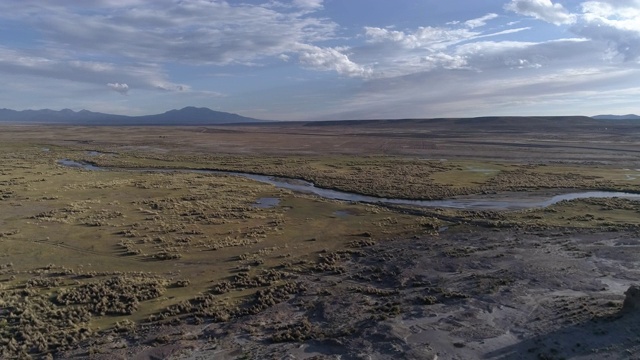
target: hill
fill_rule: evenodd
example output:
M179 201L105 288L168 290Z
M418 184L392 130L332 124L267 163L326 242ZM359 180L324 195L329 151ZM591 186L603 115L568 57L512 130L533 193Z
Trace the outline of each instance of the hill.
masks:
M399 129L411 129L422 128L434 130L465 132L475 131L492 132L515 132L544 129L546 131L564 131L578 128L593 129L604 126L600 121L584 116L495 116L491 117L459 118L404 119L392 120L347 120L329 121L307 122L302 126L313 127L321 127L342 126L372 128L384 129L388 128Z
M600 115L594 116L591 118L598 120L640 120L640 116L638 115L633 114L621 115L613 115L607 114L609 115Z
M161 114L141 116L129 116L109 114L82 110L77 112L69 109L65 109L58 111L48 109L38 110L27 110L19 111L8 109L0 109L0 123L43 124L72 125L99 125L103 126L150 125L171 126L180 125L209 125L243 123L253 123L263 121L256 119L242 116L237 114L216 111L206 108L186 107L179 110L171 110Z

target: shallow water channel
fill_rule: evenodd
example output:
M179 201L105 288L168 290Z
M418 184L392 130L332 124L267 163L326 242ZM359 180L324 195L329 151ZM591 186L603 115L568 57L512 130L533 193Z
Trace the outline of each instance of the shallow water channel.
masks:
M238 172L188 169L165 169L143 168L137 169L115 168L103 168L87 163L64 159L57 162L61 165L96 171L106 170L148 172L187 172L209 174L222 174L242 177L298 192L311 193L323 198L346 201L376 204L376 203L417 206L422 207L435 207L474 210L516 210L547 207L562 201L589 198L619 198L632 199L640 201L640 194L608 191L588 191L565 193L552 196L541 194L533 194L528 192L465 196L444 200L415 200L391 198L382 198L317 187L313 183L302 180Z

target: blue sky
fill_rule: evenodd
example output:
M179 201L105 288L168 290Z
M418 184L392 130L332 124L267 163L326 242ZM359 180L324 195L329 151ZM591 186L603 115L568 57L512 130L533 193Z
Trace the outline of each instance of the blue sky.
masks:
M590 1L568 0L257 0L235 1L199 0L18 0L0 2L0 75L4 81L0 91L0 107L16 109L65 108L134 115L152 114L187 106L200 106L264 119L291 120L432 117L464 117L494 115L593 115L603 113L640 113L640 0L612 0Z

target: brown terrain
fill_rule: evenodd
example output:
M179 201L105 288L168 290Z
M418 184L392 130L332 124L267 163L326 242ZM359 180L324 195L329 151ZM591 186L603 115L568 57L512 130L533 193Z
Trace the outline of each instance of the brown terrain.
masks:
M164 127L1 126L0 139L0 359L614 359L640 359L640 201L631 194L640 193L640 124L632 121L598 121L582 117L397 120ZM232 175L229 171L283 177L289 182L309 181L320 187L369 196L403 199L491 202L497 200L536 204L555 195L591 191L626 191L629 197L576 199L542 207L511 209L457 208L333 200ZM62 158L101 168L97 170L60 165Z

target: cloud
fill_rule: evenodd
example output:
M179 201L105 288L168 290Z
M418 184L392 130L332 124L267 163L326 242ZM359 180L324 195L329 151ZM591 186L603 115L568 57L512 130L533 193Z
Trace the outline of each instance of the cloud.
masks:
M549 0L513 0L505 6L505 10L510 10L522 15L534 17L556 25L563 25L572 24L570 31L581 37L603 45L602 52L602 57L613 61L617 56L625 62L635 62L640 60L640 13L640 0L617 0L583 1L579 7L581 12L573 14L568 12L562 5L553 3Z
M343 114L368 114L393 117L410 109L427 114L436 108L443 113L456 114L468 109L498 109L517 102L549 100L555 93L562 96L581 86L604 84L607 76L619 79L624 70L637 68L640 56L640 0L561 1L557 0L502 0L504 12L481 12L465 18L449 19L436 23L418 23L408 20L394 24L367 23L357 29L331 20L330 2L319 0L262 0L240 1L206 0L100 0L43 2L38 0L0 1L0 20L4 26L18 24L32 43L22 46L0 45L0 73L7 78L24 80L23 88L46 83L50 90L63 81L78 94L94 91L97 96L105 96L105 83L111 90L130 96L105 99L122 105L149 96L146 107L157 106L158 98L176 103L202 100L203 107L223 95L226 103L234 101L244 107L248 87L258 88L255 93L276 103L283 87L291 86L291 94L304 94L318 101L290 101L286 103L301 114L314 102L319 112L329 107L323 103L327 98L317 92L329 83L351 90L332 96ZM216 80L194 82L196 90L176 79L186 74L192 79L203 74L228 74L239 77L232 83ZM281 76L282 83L271 84L274 74L281 75L295 67L322 73L310 76L305 72ZM575 69L596 69L591 74L579 73ZM216 92L228 83L227 95ZM285 80L296 77L295 87ZM262 100L260 107L269 108L269 102ZM276 89L268 97L263 89ZM627 73L638 81L638 72ZM487 96L487 105L482 105L481 96ZM296 84L310 84L301 91ZM572 5L569 11L559 3ZM601 78L596 76L598 69L603 69ZM525 21L528 17L545 21Z
M624 89L632 94L638 94L637 82L632 81L640 76L640 70L636 69L596 68L577 66L571 69L555 69L544 72L536 68L528 68L509 71L498 69L482 72L428 72L392 79L377 79L369 82L355 95L331 106L336 112L325 117L333 119L398 118L400 113L404 117L417 117L415 118L500 115L571 115L583 113L585 106L605 107Z
M512 11L522 15L529 16L557 25L562 25L573 24L576 20L576 16L568 12L561 4L557 3L553 4L551 0L513 0L503 7L507 10Z
M157 62L174 62L197 65L249 64L260 59L285 53L300 44L308 44L333 38L337 24L329 20L312 16L307 11L301 12L294 8L278 8L243 3L231 4L224 1L172 1L166 0L148 1L140 7L116 1L101 1L102 12L93 11L90 2L65 6L64 1L43 3L35 0L26 0L17 5L0 4L0 13L29 23L41 32L49 45L65 50L81 49L85 52L95 53L135 60L152 59ZM316 10L322 8L322 0L296 0L294 5L307 10Z
M405 32L376 27L365 27L365 35L369 43L393 43L408 49L427 48L434 50L438 49L442 49L464 40L470 39L481 34L463 28L459 29L439 27L421 27L412 32Z
M233 65L255 66L270 58L283 60L297 54L305 67L323 70L331 69L341 75L352 76L364 76L367 72L335 49L318 47L312 44L334 38L338 25L330 20L314 16L312 12L323 9L323 0L294 0L285 4L275 1L258 4L239 2L231 3L220 0L205 1L141 0L88 0L81 3L69 0L44 3L36 0L26 0L18 2L0 2L0 17L22 24L40 36L37 41L45 47L31 53L0 47L0 72L11 72L83 82L103 86L115 77L137 89L155 89L165 91L192 91L188 86L170 81L164 67L169 64L199 67ZM105 62L85 59L110 59ZM83 54L83 59L77 58L78 54Z
M478 39L498 37L529 30L531 28L508 28L497 32L485 31L470 28L471 26L480 27L485 21L496 18L496 14L489 14L480 18L454 23L449 21L448 26L436 27L420 27L414 30L406 30L402 31L376 27L365 27L365 36L368 47L365 52L354 49L354 56L359 63L368 64L373 71L369 78L388 78L409 75L429 71L456 70L480 70L491 63L487 61L477 62L478 58L474 58L469 50L476 44L483 43ZM482 47L477 47L478 52L482 51ZM505 60L500 65L505 67Z
M127 95L128 91L129 91L129 87L127 84L123 83L108 83L107 86L111 88L113 90L123 95Z
M348 56L342 53L338 49L332 48L323 48L315 46L303 46L300 51L299 58L300 63L305 67L317 70L326 71L332 70L337 72L338 74L350 77L367 77L371 74L371 70L350 60Z
M467 27L471 28L475 28L485 26L487 21L494 19L498 17L498 15L494 13L490 13L480 18L478 18L469 20L464 23Z
M601 22L591 22L575 28L574 31L579 34L590 39L606 44L613 55L610 60L614 60L617 55L621 56L624 62L635 62L640 60L640 35L638 32L621 29L615 27Z
M318 9L323 7L323 0L294 0L293 2L294 6L296 6L305 9Z
M620 55L625 62L636 61L640 59L640 1L623 1L617 2L593 1L589 1L581 4L582 12L581 17L583 21L572 28L575 33L590 39L607 44L611 52Z
M142 89L160 89L178 91L183 90L189 86L174 83L168 80L163 70L156 64L133 64L127 65L96 61L87 61L63 58L49 55L11 49L0 46L0 73L34 76L92 84L98 87L102 87L106 84L112 83L112 79L116 78L121 79L121 84L126 84L130 87Z
M457 47L456 53L466 59L470 67L482 71L502 69L507 68L511 69L540 68L544 66L552 67L565 66L577 66L599 60L594 54L598 54L598 47L586 39L574 38L567 38L542 42L506 41L480 41L467 44Z
M589 1L582 3L581 7L583 12L582 17L587 23L600 23L620 30L640 33L640 1L634 2L629 1L625 3L622 1L614 4L602 1Z

